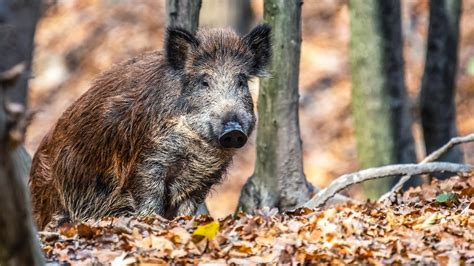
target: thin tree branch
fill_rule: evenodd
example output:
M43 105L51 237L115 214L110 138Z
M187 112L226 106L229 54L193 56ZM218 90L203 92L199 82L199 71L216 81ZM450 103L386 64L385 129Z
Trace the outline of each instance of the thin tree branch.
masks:
M23 62L14 66L8 70L3 72L0 72L0 82L5 83L11 83L15 82L18 77L26 70L26 64Z
M438 159L447 152L453 147L459 144L470 142L474 142L474 133L465 136L452 138L450 141L440 148L436 150L430 154L423 160L418 164L425 164L429 162L432 162ZM403 186L411 177L411 175L404 175L399 181L390 191L380 197L378 201L381 202L387 199L396 192L400 191Z
M321 207L332 197L338 192L351 185L363 182L363 181L381 178L391 176L410 175L414 175L438 172L450 172L454 173L463 172L471 172L471 166L462 164L444 163L439 162L437 163L413 164L402 164L390 165L377 168L371 168L357 172L341 176L332 182L329 186L318 193L303 206L310 208Z
M419 163L425 163L434 161L438 159L444 154L451 148L458 144L470 142L474 142L474 133L465 136L452 138L449 142L437 150L433 152L422 161Z

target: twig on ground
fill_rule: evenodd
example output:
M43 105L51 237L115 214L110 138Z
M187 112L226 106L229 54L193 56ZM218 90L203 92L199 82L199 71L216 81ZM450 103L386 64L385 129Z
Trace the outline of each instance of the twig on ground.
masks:
M440 148L430 154L423 160L418 164L420 165L425 164L429 162L432 162L438 159L456 145L469 142L474 142L474 133L466 136L452 138L450 141ZM404 175L398 182L391 190L380 197L378 201L382 202L387 199L392 195L397 192L401 190L404 184L410 179L412 175Z
M390 165L377 168L372 168L349 174L343 175L335 180L326 188L317 193L312 199L307 202L304 206L310 208L321 207L332 197L338 192L351 185L363 182L363 181L381 178L391 176L410 175L414 175L438 172L450 172L454 173L463 172L470 172L472 168L468 165L450 163L438 162L436 163L414 164L402 164Z

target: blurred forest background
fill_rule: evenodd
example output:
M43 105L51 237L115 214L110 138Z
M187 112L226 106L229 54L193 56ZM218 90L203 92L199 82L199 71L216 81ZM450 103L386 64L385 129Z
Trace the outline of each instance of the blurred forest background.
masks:
M38 111L28 129L26 144L28 150L32 155L43 137L66 108L88 89L94 78L114 64L148 50L162 49L165 26L165 1L137 0L79 0L53 1L46 1L45 9L36 30L33 70L29 94L29 107ZM358 169L353 117L351 110L351 81L349 59L349 47L350 33L348 4L346 0L304 1L302 9L302 28L303 38L301 52L300 79L300 122L304 153L304 171L308 180L318 187L325 187L335 177ZM425 154L419 117L415 111L423 74L429 14L428 0L416 1L402 0L402 19L405 67L405 81L409 96L414 124L412 132L415 138L417 157L422 159ZM456 91L457 125L460 136L474 131L474 1L464 0L462 9L458 69ZM220 217L234 212L241 188L254 169L255 155L255 133L247 147L239 152L223 184L216 187L206 201L212 215ZM212 27L233 26L242 33L262 20L263 0L243 1L224 1L204 0L199 24ZM465 163L474 164L474 144L466 144L464 148ZM360 187L355 186L346 193L359 198L364 197ZM231 2L247 2L250 10L240 9ZM258 95L258 81L253 81L252 86L254 96Z

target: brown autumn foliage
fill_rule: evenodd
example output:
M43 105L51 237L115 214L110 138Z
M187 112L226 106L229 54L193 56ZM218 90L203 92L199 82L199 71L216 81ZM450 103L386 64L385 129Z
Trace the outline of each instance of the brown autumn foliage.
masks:
M319 263L335 265L344 265L354 263L377 264L418 264L469 265L474 263L474 174L439 182L435 180L432 184L409 190L390 203L347 204L324 210L298 209L294 211L279 214L276 209L263 209L253 216L242 213L221 218L216 222L210 216L182 217L169 221L158 216L137 218L132 217L110 218L73 225L67 225L39 233L47 260L51 262L67 262L73 265L91 265L95 263L111 263L115 265L143 265L151 263L192 263L250 264L261 263ZM211 226L204 227L199 234L193 233L199 228L206 224Z

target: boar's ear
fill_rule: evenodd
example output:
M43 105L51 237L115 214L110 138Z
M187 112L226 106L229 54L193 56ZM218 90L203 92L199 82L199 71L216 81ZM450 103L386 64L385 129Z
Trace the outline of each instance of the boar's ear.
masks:
M167 29L167 33L165 41L165 51L168 62L174 69L179 70L184 68L185 62L188 55L191 49L196 47L199 45L199 41L189 32L184 29L177 27L171 27Z
M249 33L242 39L250 48L254 55L253 63L251 67L251 75L260 76L265 75L265 69L271 60L271 26L267 24L263 24L257 26Z

